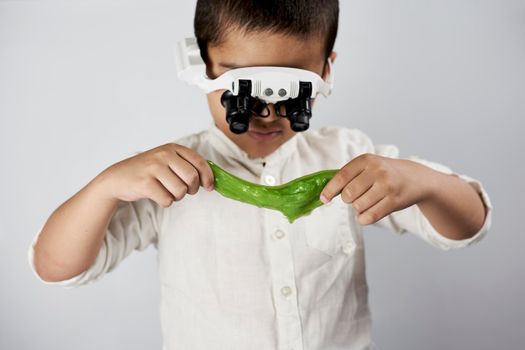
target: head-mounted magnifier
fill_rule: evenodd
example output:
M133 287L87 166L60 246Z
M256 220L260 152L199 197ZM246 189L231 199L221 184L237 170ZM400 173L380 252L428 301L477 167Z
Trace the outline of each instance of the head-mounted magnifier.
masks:
M196 85L206 93L218 90L226 90L221 97L221 102L226 111L226 119L232 132L238 134L248 131L249 119L254 115L266 118L270 113L267 104L274 104L277 115L288 118L292 129L297 132L304 131L309 128L309 121L312 116L311 101L320 93L326 97L330 94L333 86L333 71L330 59L328 62L330 71L326 82L316 73L306 70L294 68L269 66L262 66L231 69L214 80L206 76L206 67L201 57L199 48L195 38L186 38L178 43L175 52L178 74L178 78L192 85Z

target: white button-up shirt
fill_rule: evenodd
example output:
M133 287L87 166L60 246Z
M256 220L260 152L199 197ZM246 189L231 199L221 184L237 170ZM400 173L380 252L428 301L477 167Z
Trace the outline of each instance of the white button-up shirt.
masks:
M93 282L114 268L134 250L142 250L152 243L157 248L161 288L161 322L165 350L229 349L273 349L292 350L367 349L371 348L371 318L367 299L362 230L352 206L343 202L339 196L291 224L280 212L256 207L226 198L217 193L202 190L164 209L149 199L120 203L110 223L98 257L88 270L68 280L51 283L71 287ZM319 170L338 169L363 152L396 158L400 155L395 145L375 145L363 131L355 128L326 127L297 134L266 158L251 159L213 124L208 130L173 141L191 148L229 172L249 181L266 185L278 185ZM471 239L451 240L438 233L416 205L390 214L374 224L399 234L410 232L438 248L447 249L464 247L482 238L491 225L492 205L480 182L465 175L457 174L477 189L488 210L483 227ZM454 173L446 166L413 156L407 158L448 174ZM37 234L29 250L30 264L34 270L33 255Z

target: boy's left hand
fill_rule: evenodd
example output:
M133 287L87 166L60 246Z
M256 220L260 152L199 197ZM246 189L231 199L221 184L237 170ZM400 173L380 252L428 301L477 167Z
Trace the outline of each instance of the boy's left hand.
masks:
M365 153L353 159L338 171L334 177L328 182L321 193L321 201L328 203L332 198L341 193L342 200L346 203L350 203L359 215L358 220L361 225L366 225L374 223L391 213L405 208L417 203L426 198L431 192L431 177L427 167L409 160L389 158L369 153Z

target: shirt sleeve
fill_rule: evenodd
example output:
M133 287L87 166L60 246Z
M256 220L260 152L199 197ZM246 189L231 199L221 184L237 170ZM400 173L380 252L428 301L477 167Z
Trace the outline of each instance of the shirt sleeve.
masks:
M161 229L164 211L152 200L146 198L133 202L120 201L109 223L99 252L97 257L91 266L83 272L66 280L51 282L43 280L36 272L34 261L34 247L40 235L42 227L32 241L28 253L29 265L35 275L41 282L51 285L58 285L69 288L87 284L95 281L99 279L105 274L111 271L125 258L134 250L142 251L152 244L156 247L159 233Z
M445 250L456 249L465 247L483 238L490 228L492 219L492 204L488 195L480 181L463 174L456 173L445 165L423 159L417 156L413 155L405 159L414 161L424 165L442 173L455 175L464 180L472 186L480 196L486 208L486 214L484 223L477 233L469 238L461 240L455 240L445 237L436 230L417 205L413 205L402 210L391 213L375 223L374 225L385 228L393 232L400 234L407 232L413 233L432 245ZM399 151L397 147L389 144L383 145L373 145L373 152L375 154L392 158L399 158Z

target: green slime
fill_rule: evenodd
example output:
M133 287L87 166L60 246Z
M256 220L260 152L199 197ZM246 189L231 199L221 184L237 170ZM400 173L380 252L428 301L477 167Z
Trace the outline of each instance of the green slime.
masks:
M321 192L330 179L336 174L338 170L324 170L300 177L282 185L274 186L265 186L249 182L233 175L227 172L211 161L208 160L215 178L215 190L225 197L260 207L279 211L284 214L291 223L301 216L309 215L314 209L324 204L319 198Z

